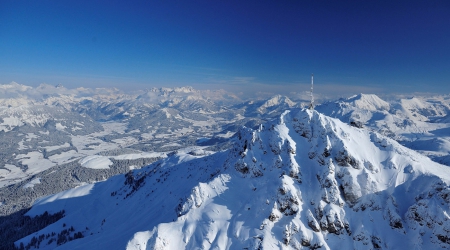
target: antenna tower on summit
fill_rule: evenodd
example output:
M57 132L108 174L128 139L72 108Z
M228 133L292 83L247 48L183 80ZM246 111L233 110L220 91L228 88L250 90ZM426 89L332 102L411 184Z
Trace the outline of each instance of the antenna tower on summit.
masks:
M310 93L311 97L311 101L309 107L310 110L314 110L314 103L313 88L313 73L311 76L311 91Z

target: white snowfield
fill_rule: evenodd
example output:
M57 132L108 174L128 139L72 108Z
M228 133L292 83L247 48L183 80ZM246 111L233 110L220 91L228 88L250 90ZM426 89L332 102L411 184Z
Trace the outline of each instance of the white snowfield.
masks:
M22 242L26 247L34 236L51 235L40 243L39 249L301 249L406 249L450 249L450 169L375 132L348 126L340 121L309 110L286 111L280 118L263 125L257 130L243 128L238 132L235 144L230 150L211 154L196 154L189 151L183 151L144 168L97 183L71 190L39 200L27 214L31 216L65 210L65 217L43 229L16 242L17 247ZM57 234L70 227L74 228L67 239L57 244ZM83 238L74 239L75 233L81 233Z
M142 152L144 153L126 154L115 156L108 156L93 155L82 158L79 162L82 167L94 169L109 169L109 168L113 163L110 159L110 158L118 160L129 160L145 158L163 158L167 157L167 153L155 152Z
M115 156L111 156L110 158L113 158L117 160L130 160L144 158L162 158L167 157L167 153L155 152L142 152L144 153L127 154Z
M7 164L4 166L8 169L7 173L6 170L4 173L0 172L1 179L0 180L0 187L2 187L19 182L36 174L46 170L56 165L56 164L48 159L44 158L41 152L37 151L33 151L26 154L18 154L15 158L19 160L23 164L29 166L26 172L22 171L21 169L14 165Z
M80 160L79 162L82 167L94 169L109 169L109 165L110 166L113 164L111 160L107 157L106 156L92 155L93 156L88 156Z

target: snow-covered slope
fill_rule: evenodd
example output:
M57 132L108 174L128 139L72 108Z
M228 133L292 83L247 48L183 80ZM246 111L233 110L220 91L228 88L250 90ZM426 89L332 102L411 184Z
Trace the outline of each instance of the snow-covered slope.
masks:
M428 102L425 100L416 97L405 99L401 99L393 105L393 109L404 114L404 115L413 120L425 121L429 121L432 117L441 117L447 114L448 108L440 103L432 102Z
M373 111L388 110L390 109L390 104L381 99L377 96L373 94L359 94L351 97L347 99L347 101L357 108L362 109Z
M450 124L447 118L450 112L448 97L443 96L430 98L420 97L416 97L396 100L389 103L382 100L375 95L360 94L349 98L340 100L327 102L316 107L319 112L339 119L356 127L365 127L390 137L405 145L422 153L443 164L450 165L448 148L446 144L450 144Z
M246 117L275 117L285 110L294 107L299 104L291 100L288 97L280 95L276 95L267 99L246 101L246 102L235 105L232 108L236 110L242 110L242 114Z
M83 186L38 200L27 215L33 216L65 210L65 217L43 229L17 242L16 245L37 246L41 249L269 249L372 249L433 249L450 248L450 168L440 165L384 136L365 130L349 126L339 121L310 110L293 110L262 126L257 130L242 128L236 137L234 146L228 151L213 153L197 148L188 149L144 168L97 183Z
M374 121L381 120L389 115L390 104L381 99L377 96L372 94L360 94L344 99L340 99L336 101L330 101L323 104L317 106L316 110L329 116L337 118L345 122L351 123L356 126L362 127L362 126L367 124L372 125Z
M389 103L372 94L360 94L344 99L340 99L336 101L330 101L319 105L315 108L320 112L348 123L355 123L352 125L367 126L371 128L380 130L384 129L399 136L409 133L420 133L437 127L429 123L430 121L435 122L435 120L441 119L447 114L449 110L448 106L444 100L428 100L416 97L405 99L400 99Z
M291 101L288 97L279 95L277 95L265 101L261 106L257 108L257 110L259 113L263 113L267 112L268 109L273 108L291 108L295 106L296 104L295 102Z

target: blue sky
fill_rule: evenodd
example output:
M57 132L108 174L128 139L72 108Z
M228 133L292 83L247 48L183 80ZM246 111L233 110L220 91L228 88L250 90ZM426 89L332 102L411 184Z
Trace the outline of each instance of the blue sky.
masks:
M234 1L56 1L0 1L0 83L16 82L37 87L39 83L60 84L67 86L137 88L184 86L189 85L198 88L220 88L248 92L281 92L307 90L310 74L314 73L318 91L347 95L360 92L388 93L423 92L450 93L450 1Z

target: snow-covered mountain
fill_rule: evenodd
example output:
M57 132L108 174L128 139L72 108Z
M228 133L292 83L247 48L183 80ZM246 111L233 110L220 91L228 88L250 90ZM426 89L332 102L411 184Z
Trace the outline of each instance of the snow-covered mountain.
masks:
M342 99L335 101L330 101L317 106L315 109L322 113L339 119L356 127L365 127L394 139L406 146L416 150L430 157L434 160L443 164L450 165L450 149L448 146L450 143L450 124L447 119L450 113L450 100L445 96L429 98L421 97L404 98L388 102L384 101L375 95L360 94L346 99Z
M404 147L395 141L378 133L350 126L340 121L309 110L293 110L285 112L275 120L261 125L259 129L241 128L234 140L234 146L228 150L214 153L198 147L181 150L175 154L141 169L113 177L105 181L81 186L58 194L39 199L27 214L32 217L41 218L63 211L64 217L36 232L16 242L16 246L44 249L278 249L435 249L450 248L450 168L436 163L416 152Z
M339 119L345 122L353 123L353 125L360 126L364 124L370 123L374 120L380 120L380 117L383 117L389 114L390 104L384 101L377 96L372 94L360 94L344 99L340 99L336 101L331 101L317 106L316 109L320 112Z
M146 165L156 160L164 158L178 152L178 157L189 159L193 157L204 159L214 156L204 156L208 150L218 151L230 148L235 134L243 125L255 129L270 119L278 117L285 110L299 105L285 96L276 95L264 100L241 100L231 93L224 91L197 90L190 87L174 88L156 88L128 93L112 88L93 89L87 88L68 89L62 86L41 85L35 88L15 83L0 85L0 216L0 231L10 227L8 223L27 219L22 216L37 198L82 185L92 184ZM403 145L416 150L438 162L450 165L450 96L404 98L392 101L385 101L374 95L360 94L349 98L325 103L316 107L321 113L338 118L345 123L380 133L396 140ZM53 216L47 214L29 220L34 221L50 221L59 219L60 213ZM29 233L40 228L27 226ZM202 150L194 150L191 146L201 146ZM200 181L207 182L196 178L193 187ZM174 158L170 157L163 162L171 162ZM123 240L128 242L131 236Z
M228 148L230 144L226 139L232 137L243 124L254 128L266 119L281 114L284 102L290 107L294 103L287 98L280 96L261 101L267 111L253 114L245 114L246 106L234 108L235 103L244 102L233 94L222 90L197 90L191 87L169 88L156 88L128 93L112 88L84 88L68 89L61 85L55 86L43 84L37 87L26 86L14 83L0 85L0 215L8 215L29 208L35 199L86 183L103 180L119 173L125 173L130 169L142 167L158 158L153 155L166 155L181 148L199 145L206 146L215 151ZM108 164L98 167L79 163L92 158L101 159ZM116 156L123 157L116 160Z
M243 115L246 117L259 117L263 116L268 117L275 117L285 110L298 106L298 104L285 96L280 95L276 95L270 98L259 100L250 100L233 106L232 108L236 110L241 110Z
M237 96L223 90L196 90L191 87L169 88L153 88L149 90L126 93L114 88L100 88L94 89L84 88L68 89L62 86L53 86L46 84L42 84L35 88L13 82L11 84L0 84L0 129L6 132L28 123L33 126L44 124L47 120L52 119L52 114L59 115L68 113L86 114L97 120L108 120L121 119L145 112L167 107L175 108L180 111L209 112L219 112L222 105L229 105L241 101ZM41 112L35 112L35 106L46 106L46 110Z
M360 94L344 99L340 99L336 101L329 101L319 105L315 109L332 117L336 117L345 122L352 123L350 122L359 123L353 125L367 126L380 129L383 127L390 130L390 132L397 134L416 133L421 132L429 127L431 129L436 128L429 124L434 123L444 118L450 111L450 101L442 98L432 99L415 97L395 100L388 103L377 96L372 94Z

